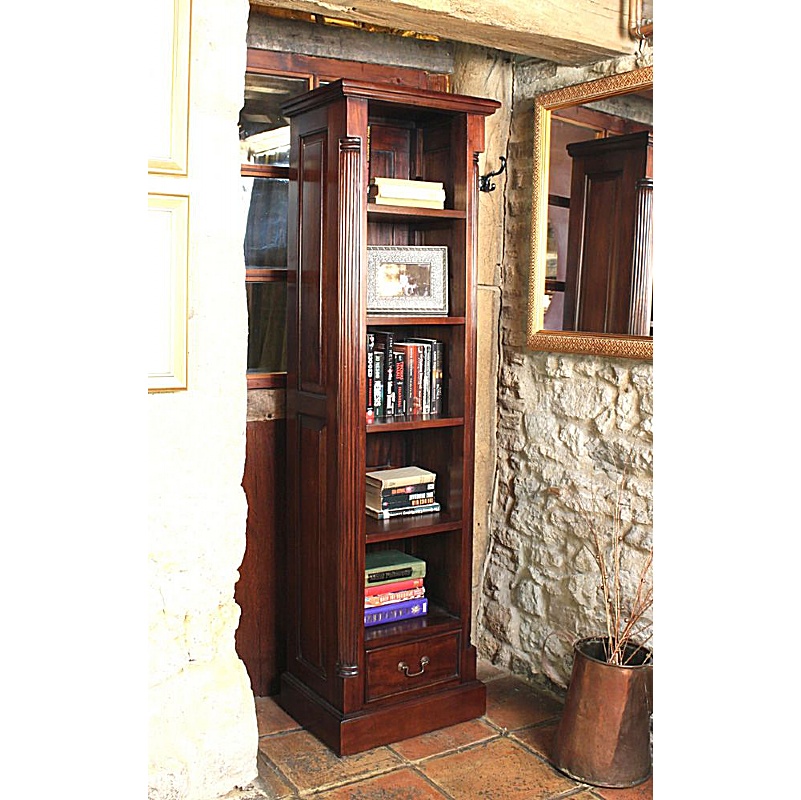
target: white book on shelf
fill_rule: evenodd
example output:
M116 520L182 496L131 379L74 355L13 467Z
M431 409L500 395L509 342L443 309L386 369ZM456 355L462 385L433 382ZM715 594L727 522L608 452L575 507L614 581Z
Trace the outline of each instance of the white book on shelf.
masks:
M446 194L444 189L434 188L425 188L413 185L405 186L391 186L387 187L375 185L369 187L368 193L370 197L400 198L419 199L438 200L444 202L446 198Z
M370 180L371 184L381 187L416 187L420 189L444 190L444 183L439 182L383 177L377 176Z

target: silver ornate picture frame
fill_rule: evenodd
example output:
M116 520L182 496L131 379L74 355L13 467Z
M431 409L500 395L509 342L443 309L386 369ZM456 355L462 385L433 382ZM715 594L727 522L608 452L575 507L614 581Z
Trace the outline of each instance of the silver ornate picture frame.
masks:
M368 245L367 311L369 315L448 316L447 268L447 246L398 246Z

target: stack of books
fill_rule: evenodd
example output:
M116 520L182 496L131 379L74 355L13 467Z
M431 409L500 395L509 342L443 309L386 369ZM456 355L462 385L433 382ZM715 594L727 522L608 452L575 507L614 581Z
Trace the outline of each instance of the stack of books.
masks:
M427 614L427 602L423 580L426 573L426 562L397 550L384 550L365 553L365 592L364 623L367 627Z
M377 519L389 519L399 516L413 515L441 511L440 505L435 499L435 473L410 464L405 467L374 470L366 473L366 512Z
M380 177L375 177L370 180L368 191L368 201L380 205L389 205L410 207L443 209L445 204L445 192L444 183L418 180L410 180Z
M443 389L445 369L445 347L442 341L429 338L405 338L401 340L393 331L375 330L367 332L367 424L384 417L418 415L422 414L439 415L443 413Z

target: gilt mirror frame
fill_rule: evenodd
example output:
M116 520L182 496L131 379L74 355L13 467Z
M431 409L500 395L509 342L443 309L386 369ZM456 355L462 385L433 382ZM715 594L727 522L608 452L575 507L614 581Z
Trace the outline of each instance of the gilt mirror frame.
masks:
M529 277L529 306L527 344L529 348L535 350L653 360L653 337L568 331L543 330L547 240L550 137L552 111L614 96L651 88L653 84L653 67L649 66L546 92L534 99L534 162L531 243L531 265Z

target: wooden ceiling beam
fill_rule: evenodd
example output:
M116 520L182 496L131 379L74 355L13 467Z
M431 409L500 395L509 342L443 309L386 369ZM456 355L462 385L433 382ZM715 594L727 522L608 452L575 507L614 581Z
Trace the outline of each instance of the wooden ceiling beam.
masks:
M629 33L628 3L617 0L481 0L350 0L346 3L335 0L251 0L252 7L281 8L338 19L352 20L373 25L433 35L446 39L471 43L568 65L579 65L636 52L638 45Z

